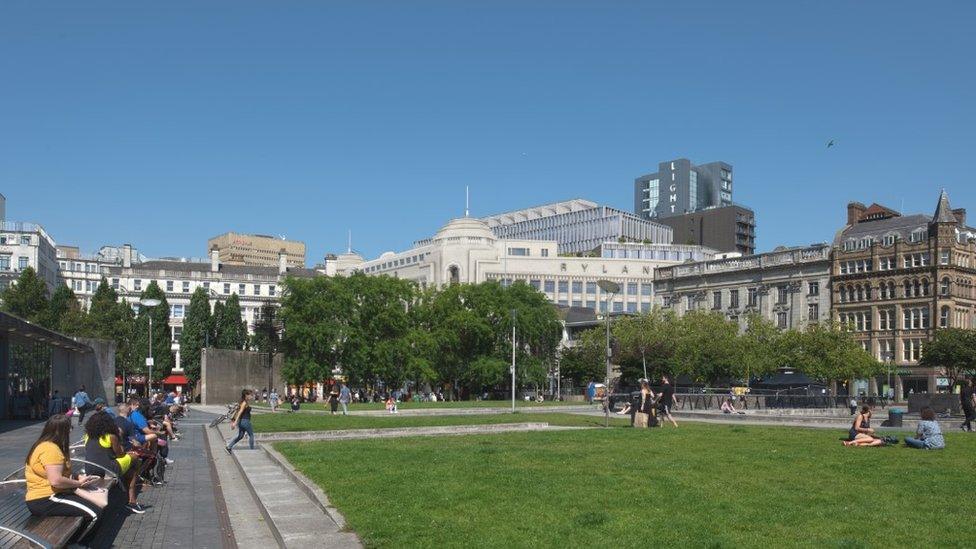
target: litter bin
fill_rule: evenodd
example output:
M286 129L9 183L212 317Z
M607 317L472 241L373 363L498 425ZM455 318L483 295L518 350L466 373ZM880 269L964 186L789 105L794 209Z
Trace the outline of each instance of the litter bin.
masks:
M888 426L893 427L903 427L903 420L904 410L897 408L890 408L889 411Z

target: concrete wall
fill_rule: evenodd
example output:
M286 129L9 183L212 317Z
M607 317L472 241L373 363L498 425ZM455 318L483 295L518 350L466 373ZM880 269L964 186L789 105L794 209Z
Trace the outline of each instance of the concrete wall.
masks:
M932 407L935 412L940 413L950 409L954 413L959 413L961 410L961 402L958 394L935 393L916 393L908 396L908 409L909 413L917 413L923 408L927 406Z
M261 390L268 387L268 357L266 353L207 348L201 351L201 369L200 392L202 404L229 404L237 401L243 389ZM273 361L273 377L272 386L278 389L280 396L285 394L281 373L283 364L283 354L277 353Z
M73 338L78 342L91 347L93 352L89 353L79 353L59 348L52 348L52 357L51 378L52 390L58 390L63 397L70 398L81 385L85 385L87 394L93 399L100 397L105 398L107 402L114 404L115 362L116 345L114 341L85 338Z

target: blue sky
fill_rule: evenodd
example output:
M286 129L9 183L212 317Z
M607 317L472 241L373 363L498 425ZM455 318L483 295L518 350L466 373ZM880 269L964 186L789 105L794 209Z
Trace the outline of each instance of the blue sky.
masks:
M633 179L673 157L731 162L736 172L735 200L757 210L759 249L829 240L843 222L846 202L854 200L931 213L941 186L948 189L954 206L976 210L976 189L968 160L976 147L976 74L973 69L975 2L855 2L299 2L47 2L6 0L0 4L0 191L7 196L7 218L42 223L59 243L77 244L90 253L102 244L130 242L150 256L204 256L207 238L228 230L284 235L307 242L309 264L345 247L347 228L353 231L353 246L367 256L406 247L464 211L464 185L471 185L472 215L485 215L579 196L631 210Z

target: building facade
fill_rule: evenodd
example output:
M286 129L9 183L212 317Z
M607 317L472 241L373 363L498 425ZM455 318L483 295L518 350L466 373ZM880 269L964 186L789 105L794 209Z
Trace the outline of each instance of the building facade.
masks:
M262 235L257 235L228 232L212 238L208 240L208 251L217 250L222 264L227 265L277 267L279 260L279 254L283 251L286 255L288 267L304 268L306 264L306 245L302 242Z
M756 223L754 211L738 204L719 207L709 208L686 214L657 219L661 223L670 227L673 231L674 243L709 247L722 252L736 252L745 255L753 255L755 251Z
M749 313L757 313L771 321L780 329L802 329L811 323L816 323L830 318L830 295L831 247L825 244L811 247L779 249L768 253L659 268L655 275L655 303L680 315L695 310L718 312L739 324L744 331Z
M19 278L21 272L28 267L33 268L48 287L49 293L53 293L59 282L59 274L55 242L40 225L32 223L1 221L0 226L0 291L5 289Z
M850 325L863 347L880 360L890 364L895 372L892 379L896 394L902 397L909 392L932 392L949 389L940 372L918 366L923 346L940 327L976 328L976 229L966 226L966 210L951 208L947 194L942 191L934 215L906 215L877 204L867 207L857 201L848 205L847 223L835 238L833 260L833 318Z
M557 242L557 253L562 255L592 253L605 242L641 242L657 244L672 244L672 232L670 228L661 224L646 220L624 211L581 199L575 199L500 214L482 218L498 239L527 240L548 240Z
M310 269L289 267L285 255L280 253L278 267L223 265L216 250L211 252L210 262L175 260L142 260L131 246L125 244L117 261L99 255L60 260L66 268L62 273L64 283L73 288L81 288L76 294L85 307L90 306L92 295L103 277L118 292L120 299L138 309L141 294L152 281L156 282L165 294L170 310L170 332L175 361L175 370L180 371L179 343L183 324L193 292L201 287L210 295L211 307L218 301L223 301L236 294L240 302L242 317L251 333L261 317L263 306L279 302L284 279L289 276L310 277L324 274Z
M343 267L326 269L331 273L342 274L359 271L369 275L385 275L412 280L423 286L433 285L438 286L455 283L477 283L494 280L506 285L521 280L542 292L554 303L565 306L624 312L649 311L653 301L654 271L661 266L674 265L680 261L630 258L566 257L558 255L559 244L556 240L501 239L492 230L487 222L476 218L465 217L452 220L433 237L404 252L388 252L373 260L354 262L354 256L338 256L335 261L343 261ZM611 296L601 291L596 282L605 279L620 284L620 292Z
M729 206L733 204L732 195L732 166L724 162L713 162L697 166L687 159L681 158L659 163L659 170L654 173L641 176L634 180L634 213L644 219L661 219L693 212L707 208Z

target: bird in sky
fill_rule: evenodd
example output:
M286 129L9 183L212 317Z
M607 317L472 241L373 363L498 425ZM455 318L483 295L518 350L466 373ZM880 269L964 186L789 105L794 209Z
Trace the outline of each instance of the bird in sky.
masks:
M833 146L834 146L835 142L834 140L830 140L827 144L826 147L829 148Z

